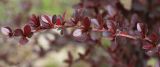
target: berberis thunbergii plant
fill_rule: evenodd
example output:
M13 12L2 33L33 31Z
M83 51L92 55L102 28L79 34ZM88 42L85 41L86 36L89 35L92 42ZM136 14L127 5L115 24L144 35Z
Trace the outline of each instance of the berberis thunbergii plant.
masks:
M25 44L27 43L29 38L31 38L34 33L37 33L44 30L51 29L56 29L60 30L61 34L65 37L71 38L79 42L82 42L87 44L88 48L87 48L85 53L83 54L79 53L79 58L74 60L72 55L69 51L68 54L68 59L64 62L68 63L69 67L72 67L74 63L78 62L79 61L84 61L89 62L92 66L93 67L103 67L100 65L107 64L106 67L147 67L147 60L152 57L160 58L160 41L159 43L160 35L160 1L158 0L133 0L131 8L122 7L125 6L119 1L121 0L81 0L78 4L74 5L75 12L74 10L73 16L68 19L65 18L66 11L61 15L34 15L34 14L30 17L29 22L25 24L23 28L15 29L14 30L8 26L4 27L1 27L1 31L3 34L8 36L12 38L13 37L20 37L19 43L21 44ZM95 47L97 47L97 46L105 51L105 52L109 54L109 56L100 56L98 60L96 60L90 56L95 52L93 52ZM106 38L110 40L111 41L111 45L107 47L102 44L101 40L102 38ZM73 28L72 33L68 33L67 29L69 28ZM156 64L160 65L159 59ZM110 59L107 58L109 57Z

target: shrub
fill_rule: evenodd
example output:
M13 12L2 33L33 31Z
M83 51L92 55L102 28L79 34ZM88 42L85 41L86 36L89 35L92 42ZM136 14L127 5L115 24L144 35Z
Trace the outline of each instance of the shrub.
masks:
M74 5L75 12L74 10L73 16L68 19L65 18L66 11L61 15L55 15L51 16L47 15L35 15L33 14L30 18L28 23L26 23L22 29L17 29L13 30L12 28L8 27L2 27L1 30L3 34L8 36L11 37L20 37L19 43L21 44L25 44L27 43L29 38L31 38L34 33L37 33L43 30L52 29L56 29L60 30L62 36L68 38L73 39L78 42L82 42L86 43L87 48L84 54L79 53L79 58L74 60L72 55L69 51L68 54L68 59L64 62L68 63L69 67L70 67L75 63L79 61L85 61L89 63L94 67L98 67L106 63L109 64L106 66L117 67L144 67L147 65L146 61L150 58L155 57L159 59L160 52L159 51L159 46L160 24L160 14L158 10L158 8L160 8L159 0L136 0L132 1L132 6L129 8L125 8L121 1L117 0L81 0L78 4ZM109 56L100 56L96 61L92 56L94 53L94 49L98 48L97 47L102 49L105 53L109 54ZM111 44L111 45L107 47L101 42L102 38L105 41L110 40ZM68 28L72 28L71 32L70 34L67 30Z

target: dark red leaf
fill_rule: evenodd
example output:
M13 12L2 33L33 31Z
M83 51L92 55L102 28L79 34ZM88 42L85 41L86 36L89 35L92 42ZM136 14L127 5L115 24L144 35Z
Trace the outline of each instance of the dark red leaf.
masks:
M44 14L41 18L43 22L50 23L51 21L49 17L50 16L45 15Z
M153 48L153 45L149 44L145 45L144 44L142 48L146 50L149 50Z
M147 27L147 25L143 23L137 23L137 29L138 31L143 33L146 34L148 30Z
M52 17L52 23L55 24L56 22L57 17L58 16L54 15Z
M137 29L141 34L142 38L145 38L147 31L148 30L146 25L143 23L137 23Z
M40 26L40 23L39 16L37 16L33 14L31 18L32 24L32 26L36 27Z
M70 20L75 26L78 22L78 20L74 18L71 18Z
M61 25L61 23L62 23L60 18L57 18L56 21L56 25Z
M25 25L23 29L24 31L23 35L24 33L24 36L29 36L31 33L31 27L29 25Z
M88 29L90 26L91 22L89 18L87 17L85 17L83 21L83 27L84 25L85 29Z
M149 37L151 41L152 39L152 42L157 42L158 40L158 34L154 33L152 33Z
M19 41L19 43L23 45L27 43L28 41L29 40L25 37L22 37Z
M51 20L49 16L45 15L41 17L42 21L46 23L51 27L49 28L53 28L54 26L54 25Z
M15 31L14 29L14 34L12 35L16 36L20 36L23 35L23 31L20 29L16 29Z

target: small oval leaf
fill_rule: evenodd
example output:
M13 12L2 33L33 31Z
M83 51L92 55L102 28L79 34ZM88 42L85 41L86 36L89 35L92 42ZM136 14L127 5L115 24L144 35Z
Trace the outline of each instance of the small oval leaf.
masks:
M29 25L25 25L23 29L24 29L24 34L23 32L24 36L26 36L30 35L31 31L31 27Z
M11 36L12 32L11 28L9 27L1 27L1 30L2 34L9 36Z
M137 30L140 32L142 32L142 23L137 23Z
M49 16L45 15L41 16L42 21L48 23L52 22L51 21Z
M22 37L19 41L19 43L23 45L27 43L28 41L29 40L25 37Z
M61 20L62 19L58 18L56 20L56 25L61 25Z
M20 36L23 35L23 31L20 29L16 29L15 31L14 29L14 34L12 35L16 36Z
M82 34L82 29L77 29L73 32L73 36L76 37L80 37Z

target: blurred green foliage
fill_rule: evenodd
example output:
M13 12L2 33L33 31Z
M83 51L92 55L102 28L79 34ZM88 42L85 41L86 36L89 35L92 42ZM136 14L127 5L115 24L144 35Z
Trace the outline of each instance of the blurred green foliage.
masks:
M102 37L101 40L101 44L105 47L109 47L111 44L110 40L108 38L104 37Z
M57 15L62 14L66 9L67 13L67 16L70 16L73 11L72 6L78 2L80 1L78 0L6 0L5 4L4 2L0 0L0 23L4 23L4 22L9 20L12 19L13 16L19 14L17 13L22 13L22 15L24 11L23 10L23 6L22 8L23 3L22 3L23 1L28 2L30 2L32 6L30 11L29 12L30 16L32 14L46 14L51 15L55 14Z
M157 59L155 58L151 58L147 61L147 65L151 66L152 67L156 67Z
M35 12L40 12L42 15L42 13L53 14L62 14L66 9L68 13L71 13L72 9L72 7L75 3L79 1L80 0L41 0L41 2L40 6L37 7L39 8L33 8L33 10L37 11Z

